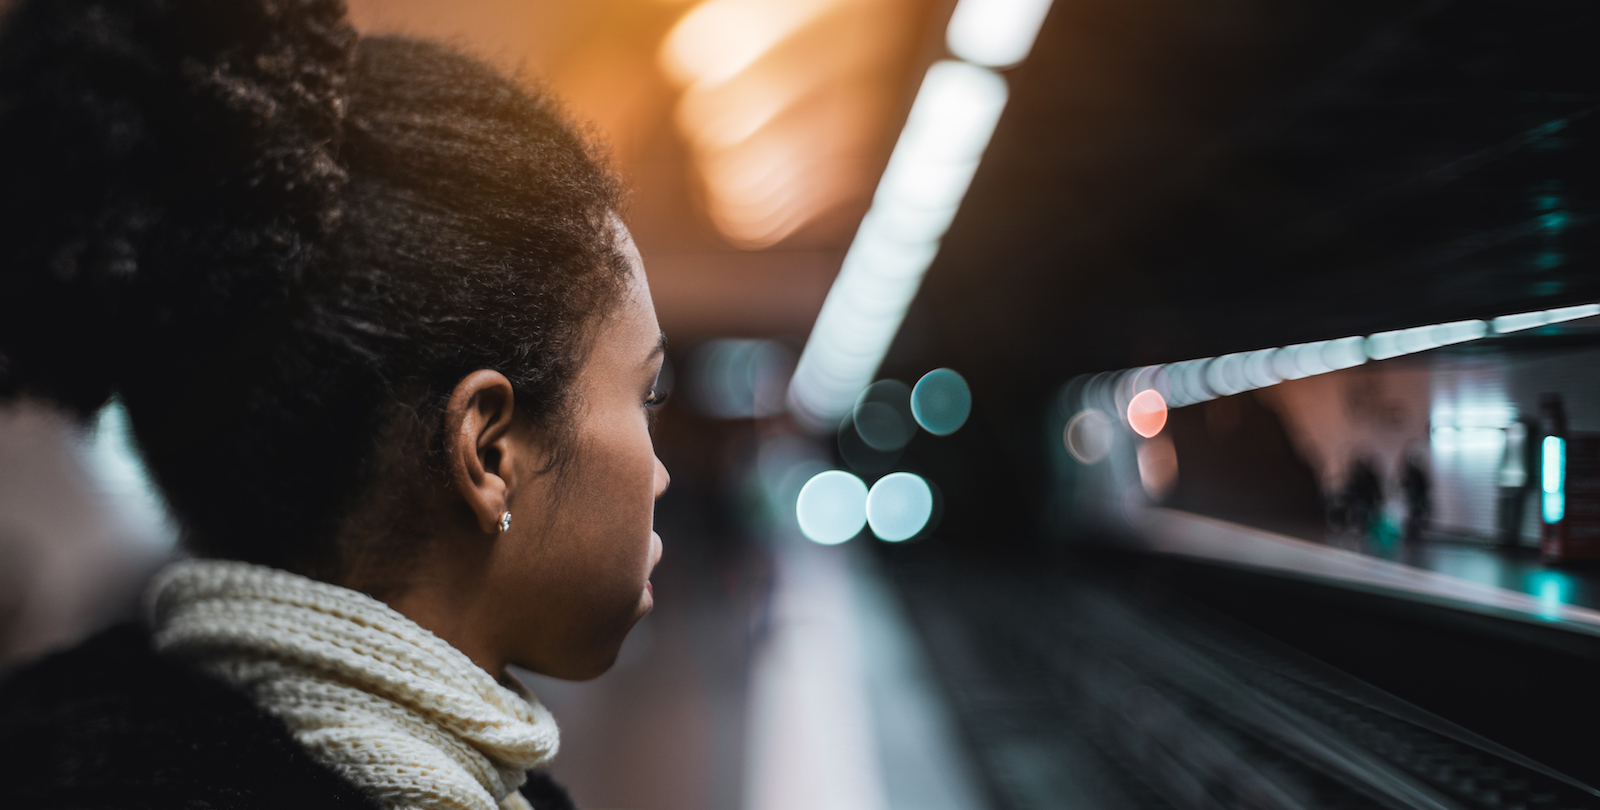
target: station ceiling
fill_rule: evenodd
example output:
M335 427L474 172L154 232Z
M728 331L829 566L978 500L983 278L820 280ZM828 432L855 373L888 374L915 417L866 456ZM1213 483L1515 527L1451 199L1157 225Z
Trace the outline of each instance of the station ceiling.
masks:
M1010 73L1013 98L893 356L908 364L945 361L990 377L996 386L1060 385L1069 375L1600 300L1596 242L1596 107L1600 102L1600 62L1589 42L1600 12L1581 2L1238 0L1200 5L1163 0L1058 0L1028 63Z
M1057 0L1028 62L1007 72L1013 97L888 365L952 364L1012 385L1056 385L1069 374L1600 300L1595 240L1597 64L1587 41L1600 16L1582 0L1233 0L1198 5L1167 0ZM663 323L675 337L806 335L865 207L924 69L941 56L951 0L771 0L792 18L743 73L790 94L765 131L779 133L775 164L805 169L772 187L796 189L799 218L765 237L719 220L706 136L684 117L696 70L672 63L672 39L688 18L716 4L681 0L352 0L352 16L365 31L397 30L451 39L550 85L604 134L635 191L630 218L647 261ZM736 112L762 96L723 99ZM725 6L764 7L761 0L719 0Z
M633 193L627 217L643 253L661 323L678 345L716 336L805 338L842 260L927 65L942 56L942 30L955 0L350 0L352 19L364 33L401 33L446 39L552 89L605 140Z

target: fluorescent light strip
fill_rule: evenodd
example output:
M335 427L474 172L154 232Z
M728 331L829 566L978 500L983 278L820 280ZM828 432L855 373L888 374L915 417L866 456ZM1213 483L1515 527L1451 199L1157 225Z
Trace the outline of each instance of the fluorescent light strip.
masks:
M789 402L796 415L814 428L832 427L853 405L858 395L872 380L962 200L1007 100L1005 79L988 69L956 61L941 61L930 68L874 196L804 348L791 383Z
M1477 339L1489 334L1489 324L1483 321L1471 320L1373 334L1367 338L1365 350L1369 359L1380 360Z
M991 69L1013 65L1027 57L1052 0L960 0L949 24L946 41L959 60L943 60L930 67L873 198L814 325L791 380L788 399L792 411L802 423L815 430L830 429L850 410L860 392L872 381L969 186L1008 98L1007 82Z
M1498 335L1561 322L1600 315L1600 304L1587 304L1555 309L1497 317L1491 323L1493 331Z
M1166 372L1170 392L1169 403L1173 408L1273 385L1286 379L1298 379L1363 364L1368 358L1362 348L1366 338L1356 336L1336 340L1320 341L1180 362L1159 367Z
M1118 375L1142 373L1156 367L1165 372L1170 407L1183 406L1273 385L1284 380L1299 379L1359 365L1371 360L1382 360L1525 329L1600 315L1600 304L1588 304L1547 310L1501 316L1489 321L1469 320L1376 333L1364 338L1358 336L1178 362L1160 366L1125 370Z
M947 45L953 54L975 64L996 68L1002 68L1020 63L1027 57L1051 4L1050 0L961 0L953 12L947 32Z

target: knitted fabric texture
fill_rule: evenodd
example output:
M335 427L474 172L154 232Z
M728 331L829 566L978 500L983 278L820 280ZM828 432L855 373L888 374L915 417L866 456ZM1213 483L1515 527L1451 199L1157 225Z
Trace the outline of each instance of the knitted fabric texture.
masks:
M527 810L528 806L517 791L528 770L550 760L558 748L558 731L552 716L513 678L501 684L452 646L381 602L358 592L272 568L231 561L200 560L177 563L159 574L149 594L154 646L159 654L179 658L244 692L260 707L284 721L293 736L315 758L334 769L392 810Z

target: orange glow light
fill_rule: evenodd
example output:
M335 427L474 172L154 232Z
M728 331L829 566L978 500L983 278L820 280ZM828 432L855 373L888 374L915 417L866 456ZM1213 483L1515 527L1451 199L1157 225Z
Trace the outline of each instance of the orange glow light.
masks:
M1162 396L1156 390L1146 390L1134 396L1129 403L1127 410L1127 418L1129 425L1135 433L1147 439L1156 436L1165 426L1168 414L1168 407Z
M835 3L830 0L709 0L688 13L668 36L662 54L664 68L681 84L698 83L716 85L731 79L750 66L774 47L823 14Z
M688 142L707 193L707 215L727 241L744 249L760 249L777 243L842 202L862 194L868 179L860 176L875 145L874 132L887 100L864 84L894 51L885 49L901 11L901 0L706 0L691 8L666 37L659 55L663 71L682 91L674 120Z

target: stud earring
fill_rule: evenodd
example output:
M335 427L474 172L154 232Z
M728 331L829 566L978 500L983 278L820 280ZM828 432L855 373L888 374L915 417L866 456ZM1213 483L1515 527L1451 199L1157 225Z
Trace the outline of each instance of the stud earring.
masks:
M507 511L503 513L499 522L499 531L503 533L509 530L511 523L511 513Z

